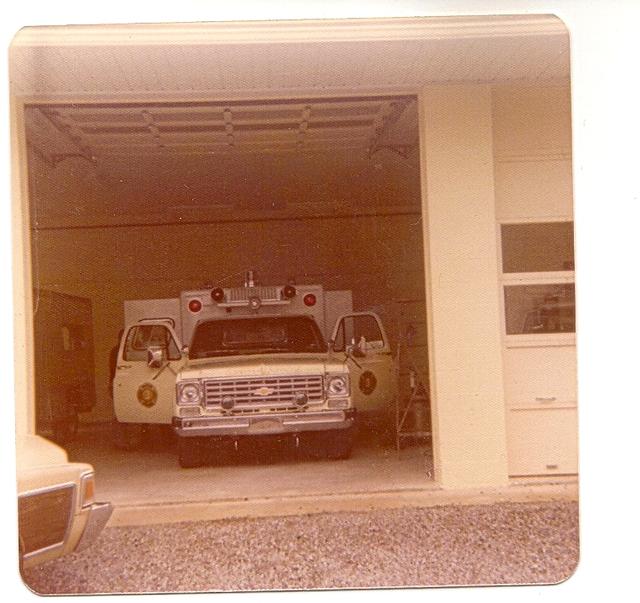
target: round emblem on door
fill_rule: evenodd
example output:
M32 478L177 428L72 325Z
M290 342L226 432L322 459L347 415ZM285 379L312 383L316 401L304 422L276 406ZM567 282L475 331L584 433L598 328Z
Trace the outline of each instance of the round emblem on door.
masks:
M145 383L140 385L137 391L137 398L140 403L145 407L150 408L155 405L158 395L157 391L153 384L149 383Z
M359 387L362 392L366 395L370 395L375 389L377 385L377 379L374 373L368 370L362 373L359 380Z

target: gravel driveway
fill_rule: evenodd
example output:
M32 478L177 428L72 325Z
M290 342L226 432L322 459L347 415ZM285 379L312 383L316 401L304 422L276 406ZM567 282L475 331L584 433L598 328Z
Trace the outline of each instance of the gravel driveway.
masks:
M323 514L274 518L239 519L106 529L92 548L25 572L25 582L39 594L307 589L515 583L554 583L569 577L576 567L578 558L578 503L556 502L551 503L508 503L480 506L453 506Z

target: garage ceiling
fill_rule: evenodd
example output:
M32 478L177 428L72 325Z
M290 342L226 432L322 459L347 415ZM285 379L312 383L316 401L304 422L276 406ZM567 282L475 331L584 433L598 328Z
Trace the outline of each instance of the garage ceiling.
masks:
M71 157L93 163L98 177L111 183L129 183L133 190L170 190L173 182L205 181L212 156L232 158L248 153L266 156L273 153L295 156L344 153L368 159L381 149L390 149L396 157L408 157L418 144L417 92L427 84L486 83L567 83L569 76L569 40L567 30L555 16L459 17L409 19L46 27L25 28L16 35L10 54L11 91L27 103L25 118L28 146L52 167Z
M40 137L59 146L50 152L57 155L72 141L75 152L98 157L147 152L211 153L224 150L323 149L333 145L366 148L376 143L376 133L390 116L396 119L399 108L416 110L404 99L388 98L414 94L427 83L567 81L569 74L568 33L555 16L526 16L324 21L169 24L161 25L39 27L25 28L15 38L11 53L11 87L16 95L42 101L72 101L74 105L47 107L29 116L31 140ZM66 133L66 142L55 131Z

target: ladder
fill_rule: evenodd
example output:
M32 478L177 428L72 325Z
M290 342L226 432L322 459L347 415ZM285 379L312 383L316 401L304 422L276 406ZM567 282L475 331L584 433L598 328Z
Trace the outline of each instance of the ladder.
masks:
M396 448L399 453L404 439L423 440L431 437L432 433L426 429L427 415L429 411L429 390L417 367L410 347L415 331L411 324L403 331L401 323L398 330L399 335L396 358L397 396L395 400ZM399 324L403 317L402 306L400 305ZM404 394L406 382L408 376L408 395Z

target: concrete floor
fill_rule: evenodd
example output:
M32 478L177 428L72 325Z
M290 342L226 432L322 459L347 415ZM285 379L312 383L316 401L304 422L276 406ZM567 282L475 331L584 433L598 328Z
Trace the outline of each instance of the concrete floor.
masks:
M175 443L170 432L151 431L140 449L133 451L116 450L112 444L110 425L81 425L77 439L66 446L70 460L90 462L96 470L96 498L114 504L114 511L108 526L138 526L223 519L268 517L333 512L344 512L452 505L484 505L504 502L577 501L578 484L576 477L548 478L541 480L511 480L507 486L466 490L443 489L433 479L433 461L429 442L415 443L397 451L393 444L382 445L377 438L361 433L350 459L333 461L310 458L302 452L271 443L258 446L254 440L235 452L232 447L220 452L216 461L200 468L182 469L178 464Z
M323 499L366 497L376 492L397 495L434 488L431 452L428 443L408 445L398 452L392 444L383 445L359 436L351 458L347 460L314 459L298 451L273 443L247 446L237 452L231 447L222 451L218 460L206 466L192 469L179 468L174 440L166 433L155 431L135 452L114 449L110 437L110 425L81 425L77 438L67 446L70 460L90 462L96 470L96 495L98 499L112 502L116 509L110 525L133 525L155 521L175 521L190 517L216 517L216 505L221 516L259 515L272 513L246 509L248 503L259 501L271 507L312 501L317 504Z

